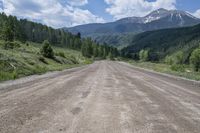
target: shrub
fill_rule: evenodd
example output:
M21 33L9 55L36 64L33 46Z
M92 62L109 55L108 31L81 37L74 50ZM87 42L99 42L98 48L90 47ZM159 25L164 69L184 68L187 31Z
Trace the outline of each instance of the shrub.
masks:
M173 58L170 56L166 56L164 62L167 64L172 65L173 63Z
M79 64L79 61L75 58L77 57L71 56L70 57L70 62L71 60L73 64Z
M176 53L175 58L175 63L178 64L183 64L184 62L184 53L182 51L178 51L180 52Z
M66 58L65 54L63 53L65 52L58 52L57 55L61 57Z
M12 42L8 41L4 43L4 49L10 49L19 48L20 46L20 44L16 42Z
M112 53L109 53L108 57L110 60L114 60L114 57Z
M18 75L15 69L12 74L12 78L15 79L19 78L18 77Z
M184 72L185 70L185 69L184 65L177 64L173 64L171 67L171 70L180 72Z
M139 57L141 61L148 61L149 59L149 50L141 50L139 53Z
M178 65L184 64L185 61L184 54L182 51L180 51L176 53L175 54L170 56L166 56L164 61L166 61L164 62L170 65L177 64L180 64Z
M160 60L160 54L157 52L149 51L148 58L149 61L156 62Z
M44 57L39 57L39 61L44 62L42 63L48 64L48 63L45 59Z
M195 72L196 71L199 71L200 69L200 48L196 49L192 52L190 59L190 63L193 67Z
M41 54L45 57L49 58L54 59L54 52L51 46L50 47L50 43L48 41L44 41L43 44L41 51Z
M55 57L54 60L55 61L60 64L63 64L62 60L58 58Z

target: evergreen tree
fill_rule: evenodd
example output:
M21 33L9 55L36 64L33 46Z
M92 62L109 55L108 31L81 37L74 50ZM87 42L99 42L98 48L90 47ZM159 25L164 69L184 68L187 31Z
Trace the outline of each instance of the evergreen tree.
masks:
M96 44L93 44L93 53L94 57L98 57L99 56L99 52L98 47L100 47Z
M77 38L80 39L81 39L81 33L79 31L77 34Z
M50 43L54 45L60 45L65 46L69 48L77 50L81 50L82 54L86 57L96 57L105 58L109 56L110 57L116 57L118 54L118 50L115 48L109 46L105 43L102 45L97 44L96 41L92 41L91 37L86 39L81 39L81 33L74 35L61 29L54 29L45 25L29 21L25 19L18 20L16 17L11 16L7 16L3 13L0 13L0 38L6 41L11 41L15 40L24 42L29 41L38 43L42 43L43 41L43 47L41 48L41 52L43 56L50 58L54 58L54 53L52 47L51 49ZM44 41L47 40L49 41Z
M41 53L44 57L51 58L53 59L54 57L54 52L51 46L50 47L50 43L46 40L43 42L42 50L41 48Z
M14 39L14 34L12 28L12 26L7 22L6 21L3 27L2 34L3 39L6 41L13 41Z

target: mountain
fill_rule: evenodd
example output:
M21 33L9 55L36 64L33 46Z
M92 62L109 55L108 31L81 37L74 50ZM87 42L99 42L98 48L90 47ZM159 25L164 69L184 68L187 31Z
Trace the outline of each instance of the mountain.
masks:
M199 19L184 11L176 10L167 10L162 8L160 9L159 9L155 11L151 12L151 13L144 17L132 17L126 18L119 20L118 21L118 22L123 23L133 23L146 24L150 23L154 21L165 19L165 22L171 23L175 24L179 26L190 25L198 21Z
M181 27L188 26L192 26L197 24L200 23L200 19L199 19L184 11L176 10L157 9L159 10L154 11L147 15L143 17L134 17L124 18L113 22L101 24L97 23L77 26L69 28L65 28L65 30L75 33L79 32L84 36L88 36L94 38L92 39L97 39L100 41L103 39L102 36L113 35L119 35L129 33L140 33L142 32L155 30L169 28ZM97 38L101 37L100 38L100 39Z
M132 40L131 41L130 46L126 47L121 50L123 55L135 58L139 53L142 49L150 50L155 56L155 52L159 58L159 60L161 60L168 55L169 56L181 51L184 53L185 60L188 61L190 55L192 51L196 48L200 46L200 24L198 25L189 27L179 28L169 29L165 29L153 31L149 31L132 36Z

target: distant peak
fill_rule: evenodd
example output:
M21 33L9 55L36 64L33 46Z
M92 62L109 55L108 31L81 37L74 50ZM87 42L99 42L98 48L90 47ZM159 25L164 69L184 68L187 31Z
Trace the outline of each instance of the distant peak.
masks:
M140 23L144 24L149 23L153 21L154 21L167 17L171 17L170 21L171 20L172 22L172 18L175 17L181 21L182 24L184 21L184 17L186 16L196 20L200 20L199 19L193 16L185 11L173 9L174 10L168 10L163 8L159 8L159 9L153 11L147 15L143 17L132 17L120 19L118 22L125 23Z
M170 11L163 8L159 8L159 9L153 11L149 14L154 14L157 13L155 14L166 13Z
M158 11L168 11L168 10L163 8L159 8L159 9L156 10Z

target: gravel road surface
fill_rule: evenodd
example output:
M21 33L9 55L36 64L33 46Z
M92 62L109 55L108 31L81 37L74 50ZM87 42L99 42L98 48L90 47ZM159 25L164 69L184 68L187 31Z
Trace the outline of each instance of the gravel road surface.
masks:
M60 72L55 72L37 76L32 76L12 81L0 83L0 133L87 133L200 133L200 83L167 76L133 67L125 63L108 61L99 61L87 66L67 70Z

